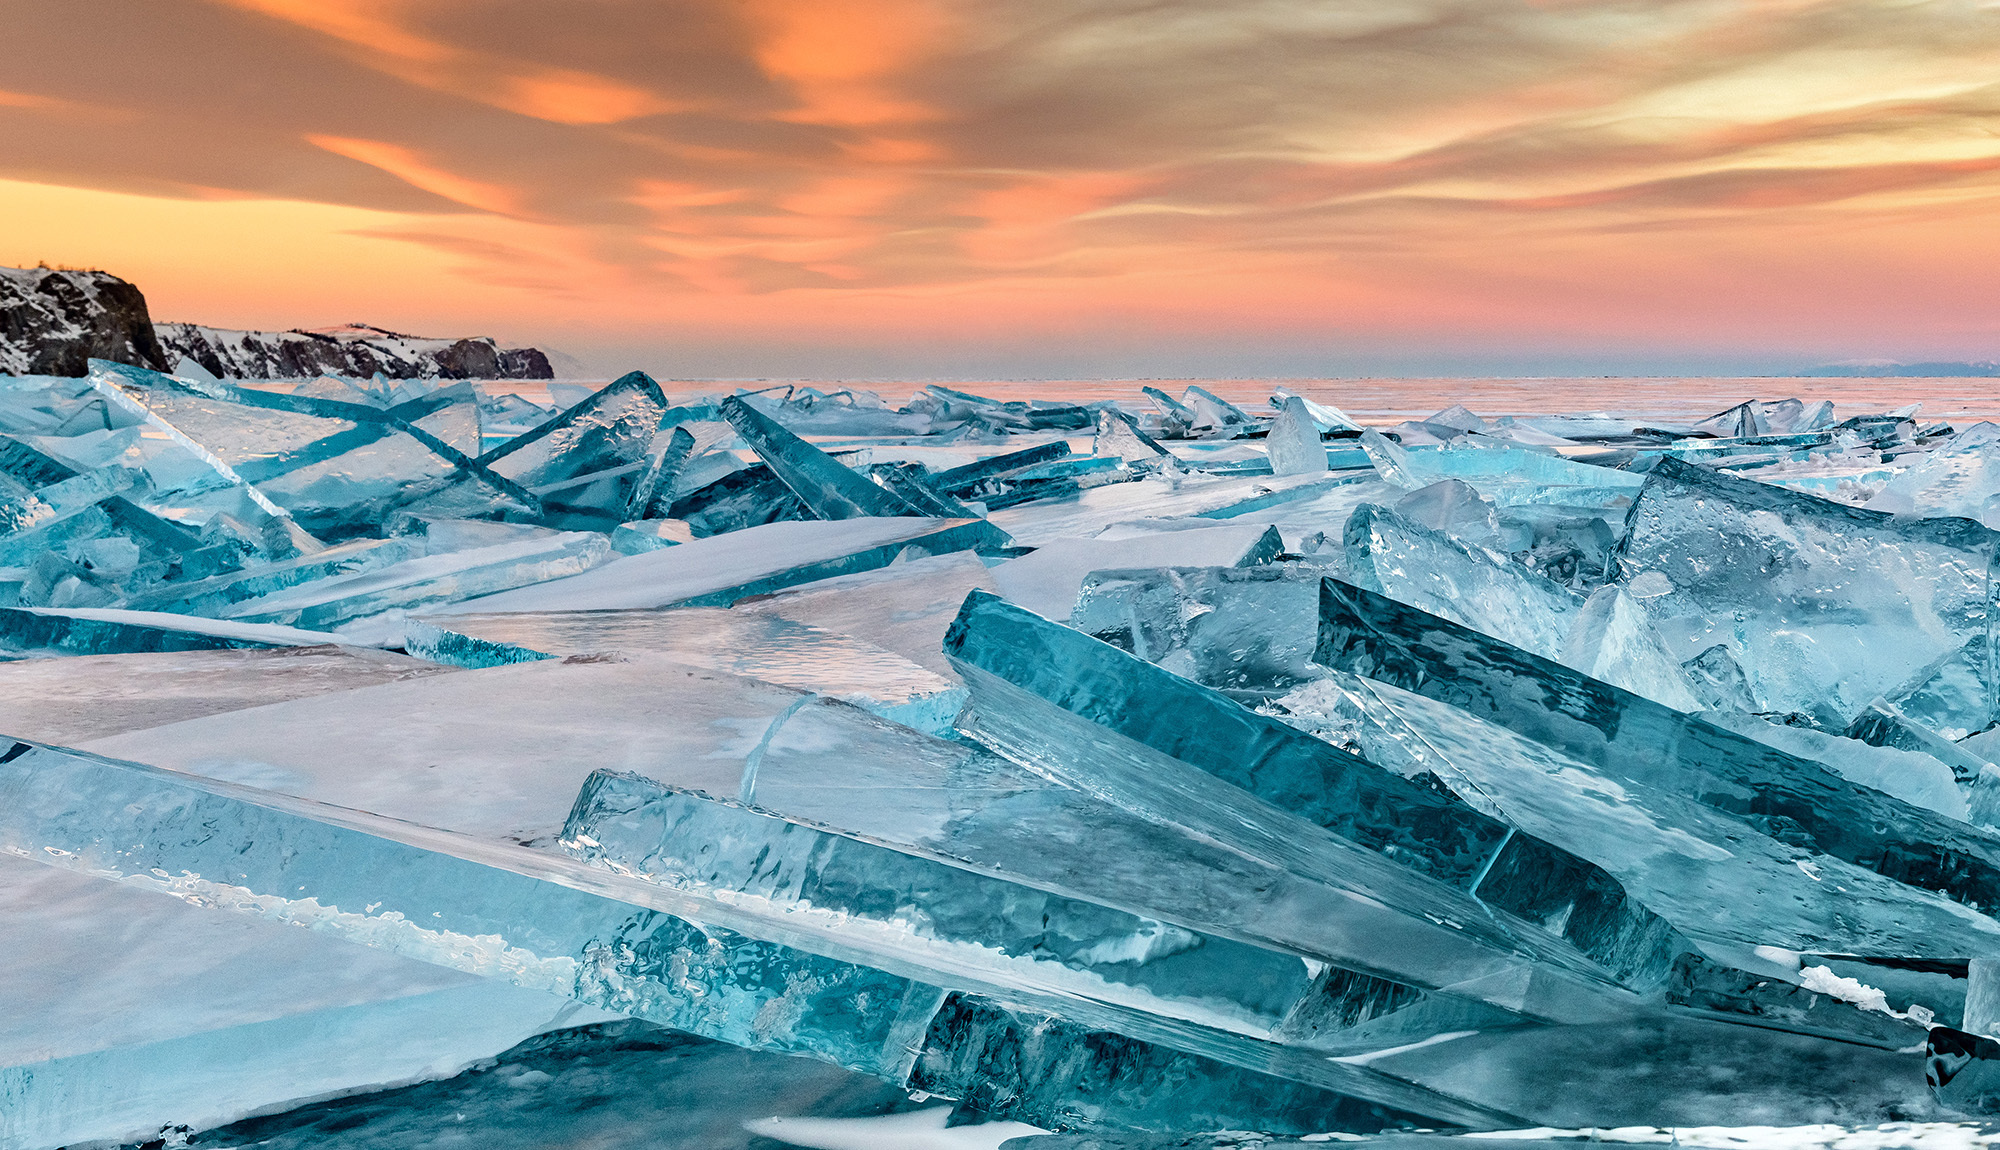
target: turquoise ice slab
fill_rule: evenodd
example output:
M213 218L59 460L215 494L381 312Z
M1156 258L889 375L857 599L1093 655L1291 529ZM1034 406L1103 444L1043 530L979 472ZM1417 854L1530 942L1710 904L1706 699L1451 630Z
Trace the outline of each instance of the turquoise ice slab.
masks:
M0 730L37 742L73 746L91 739L293 699L454 672L452 668L394 653L355 647L309 646L151 652L11 660L0 664Z
M1094 539L1055 539L1027 555L1001 563L992 573L1002 596L1045 617L1061 621L1068 620L1088 574L1099 569L1144 567L1171 562L1199 566L1246 567L1269 563L1282 551L1282 540L1275 529L1263 524L1194 520L1203 526L1188 530L1152 532L1120 532L1115 526Z
M73 609L0 607L0 647L20 651L43 651L79 655L321 645L338 641L331 634L276 625L213 620L158 612L100 608Z
M1313 729L1410 778L1434 778L1470 805L1598 865L1688 938L1746 953L1762 946L1819 954L1863 954L1936 961L1986 953L2000 942L2000 923L1949 900L1799 846L1785 844L1705 805L1631 777L1611 774L1440 701L1340 672L1331 679L1303 687L1277 701L1293 723Z
M288 560L159 588L133 598L125 605L134 610L170 610L176 613L209 616L223 615L234 604L333 576L369 571L423 556L427 549L421 536L401 536L388 539L359 539Z
M482 466L423 425L430 421L449 434L452 409L472 412L475 397L468 385L445 389L385 411L368 405L262 391L213 382L199 383L94 360L92 383L104 396L138 414L203 459L227 485L241 485L244 495L269 514L295 516L306 530L336 538L365 533L396 506L429 495L469 474L500 487L506 494L532 506L534 498Z
M558 841L575 796L593 769L619 770L710 795L741 795L748 773L757 804L776 813L973 862L1074 897L1426 989L1514 1008L1533 1004L1535 948L1483 921L1477 905L1352 847L1332 885L1293 874L1280 864L1125 812L1039 778L987 752L882 721L852 707L782 687L635 655L624 661L539 661L324 694L92 741L84 749L434 826L489 840L537 845ZM1466 1018L1441 1004L1432 1012L1399 1011L1374 1027L1357 1018L1319 1020L1321 1031L1368 1049L1412 1040L1403 1027L1425 1017Z
M864 639L899 654L955 682L957 676L942 653L942 640L966 593L974 588L997 589L988 568L973 551L960 551L904 561L882 568L800 584L743 601L737 609L766 613Z
M982 956L1042 990L1110 1003L1289 1045L1346 1053L1351 1032L1406 1010L1429 1026L1507 1024L1512 1016L1462 1003L1452 1017L1412 987L1167 923L1039 887L1012 875L911 845L887 843L671 788L638 776L597 772L586 784L564 830L564 848L592 863L678 888L767 902L797 916L884 927L906 934L913 949L944 949Z
M1646 476L1569 460L1557 455L1509 447L1454 447L1415 450L1396 445L1374 431L1363 433L1361 443L1383 478L1412 491L1445 479L1460 479L1505 503L1524 498L1587 505L1592 502L1637 494Z
M0 1147L47 1147L99 1142L141 1144L176 1126L197 1130L325 1096L447 1076L545 1030L600 1021L614 1016L553 996L370 948L324 933L205 906L125 883L0 851L0 947L8 956L0 983Z
M95 505L104 518L102 531L124 533L141 547L142 556L148 560L169 560L203 546L195 534L138 506L122 494L115 494ZM79 479L81 472L16 439L0 435L0 473L31 489ZM54 543L48 527L64 522L57 520L48 525L38 525L0 544L0 563L12 563Z
M1362 505L1346 523L1344 542L1349 579L1359 586L1456 621L1549 658L1557 657L1583 606L1585 597L1510 560L1500 559L1444 533L1426 527L1382 506Z
M447 604L577 575L601 564L612 554L607 536L592 532L562 532L480 547L406 559L395 563L332 574L231 603L217 613L229 619L329 629L386 611Z
M1059 440L1015 451L998 454L934 474L929 478L937 489L962 498L977 498L980 483L990 478L1067 458L1072 453L1068 441Z
M251 914L307 925L356 941L755 1049L803 1054L897 1081L907 1081L918 1058L980 1067L960 1088L980 1088L1012 1117L1045 1124L1087 1119L1166 1129L1191 1111L1308 1130L1336 1119L1370 1128L1428 1120L1491 1122L1500 1117L1356 1068L1121 1009L1059 1001L970 972L927 966L909 947L871 937L851 921L838 931L743 903L701 898L541 852L87 755L19 744L0 768L0 840L6 848ZM977 1056L995 1037L1060 1019L1075 1037L1041 1047L1030 1062L985 1066ZM1174 1076L1149 1069L1163 1062L1231 1084L1224 1097L1178 1098ZM978 1011L980 1026L939 1025L938 1014ZM1416 1112L1382 1104L1385 1094L1425 1106ZM961 991L956 997L927 980L941 975ZM1372 1095L1362 1103L1340 1086Z
M909 516L923 513L910 502L843 465L736 397L722 402L721 414L816 517L831 520Z
M1069 497L1041 500L993 512L988 519L1022 546L1040 546L1061 537L1090 537L1110 525L1141 518L1168 516L1200 516L1222 519L1238 513L1260 512L1283 502L1313 498L1344 484L1359 481L1360 476L1295 475L1171 480L1160 476L1094 488Z
M641 372L631 372L538 426L491 449L479 457L478 463L526 487L542 486L634 462L643 458L671 408L656 382ZM700 414L688 414L684 418L702 418Z
M1326 841L1357 845L1469 897L1467 904L1492 909L1491 920L1513 915L1534 934L1547 933L1552 953L1579 953L1591 959L1567 972L1587 986L1593 962L1599 979L1650 989L1663 979L1680 944L1668 924L1632 898L1598 866L1475 810L1439 788L1407 780L1100 641L1050 622L981 592L970 594L945 644L974 693L965 723L970 732L1084 787L1168 819L1269 820L1259 811L1287 812L1296 825L1325 828ZM1064 714L1106 732L1101 744L1123 739L1153 753L1151 763L1086 752L1075 724L1061 725Z
M683 470L695 448L695 437L685 426L675 426L634 485L620 519L627 523L656 516L665 517L672 501L672 494Z
M1188 679L1240 699L1260 700L1324 675L1324 669L1312 662L1322 567L1283 563L1249 567L1174 567L1095 571L1085 580L1069 625Z
M1657 584L1648 606L1675 656L1684 660L1721 643L1747 675L1759 711L1804 712L1822 726L1841 729L1869 702L1898 688L1923 668L1989 632L1995 533L1970 519L1903 519L1716 473L1666 459L1653 469L1633 509L1631 535L1621 562L1632 578Z
M1336 580L1323 581L1316 662L1436 699L1549 746L1614 779L1630 779L1709 806L1776 837L1800 843L1923 890L1940 892L1975 909L2000 906L2000 840L1979 830L1848 781L1824 767L1628 692L1451 622Z
M652 552L614 559L593 572L458 603L441 614L603 610L676 606L725 606L737 600L825 578L886 567L898 559L1004 545L1005 536L984 521L911 518L866 518L844 520L771 523Z
M488 667L537 659L648 651L685 663L781 684L859 706L890 720L934 734L948 730L966 695L952 682L870 642L769 614L711 608L467 615L409 622L405 649L418 657L465 667Z

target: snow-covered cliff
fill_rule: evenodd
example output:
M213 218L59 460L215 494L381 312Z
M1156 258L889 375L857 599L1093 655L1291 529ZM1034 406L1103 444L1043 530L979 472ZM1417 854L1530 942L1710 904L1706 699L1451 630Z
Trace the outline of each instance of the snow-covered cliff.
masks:
M510 379L548 379L554 376L546 355L534 348L503 349L491 338L440 339L411 336L357 323L329 329L274 332L230 330L183 323L160 323L156 329L168 360L177 364L184 355L218 377L253 379L311 378L326 373L367 378L379 372L390 378Z
M90 358L100 358L157 369L170 366L157 339L142 293L133 284L101 271L59 270L43 267L24 269L0 267L0 374L83 376Z

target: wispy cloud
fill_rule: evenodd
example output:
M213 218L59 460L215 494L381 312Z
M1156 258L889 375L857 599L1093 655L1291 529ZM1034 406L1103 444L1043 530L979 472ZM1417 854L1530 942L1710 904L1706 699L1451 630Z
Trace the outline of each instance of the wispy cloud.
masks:
M1668 231L1733 244L1745 224L1892 229L1944 204L1961 214L2000 195L2000 9L1967 0L1018 0L258 0L101 0L84 13L59 0L22 0L9 15L17 65L0 95L0 176L152 194L291 198L408 214L407 238L532 281L522 248L493 244L478 217L500 217L569 236L560 261L669 293L964 291L970 285L1281 272L1290 287L1389 274L1402 301L1422 274L1447 295L1491 270L1453 272L1455 245L1515 242L1523 260L1551 244L1586 265L1579 237Z

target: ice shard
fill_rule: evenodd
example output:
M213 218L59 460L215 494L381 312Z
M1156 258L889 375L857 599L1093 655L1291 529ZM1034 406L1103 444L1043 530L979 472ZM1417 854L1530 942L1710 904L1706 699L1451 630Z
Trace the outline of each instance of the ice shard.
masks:
M0 729L33 741L62 745L292 699L451 672L451 668L416 658L368 648L307 646L299 647L245 647L77 656L55 659L23 659L0 663Z
M1043 616L1060 621L1068 620L1084 580L1093 570L1144 567L1170 562L1223 567L1248 567L1273 561L1282 550L1282 540L1274 528L1264 525L1195 520L1205 525L1191 530L1054 540L1027 555L1000 564L992 573L1002 596Z
M307 531L335 539L360 534L395 507L429 496L466 475L496 486L507 496L532 505L533 498L425 427L426 421L449 420L455 407L471 412L474 397L468 386L442 391L383 410L368 405L265 392L218 383L196 385L122 365L102 364L92 380L103 395L134 410L209 463L220 477L268 514L298 519Z
M1632 532L1622 562L1630 575L1663 577L1669 590L1646 603L1671 650L1684 660L1720 642L1746 673L1760 711L1800 712L1829 727L1842 728L1870 701L1895 690L1923 668L1988 632L1994 533L1965 519L1907 520L1719 474L1673 460L1664 460L1652 470L1633 511Z
M338 641L332 634L279 625L203 619L160 612L99 608L62 609L27 607L0 607L0 648L16 652L41 652L83 655L321 645Z
M696 448L695 436L685 426L675 426L634 485L623 512L622 519L631 521L664 516L671 505L672 495L683 469Z
M218 613L227 619L280 624L328 630L381 613L468 600L583 573L605 561L611 553L607 537L591 532L560 532L492 546L414 558L376 568L328 576L229 604Z
M1064 439L1014 451L998 454L937 473L930 478L938 490L963 498L978 498L979 485L997 476L1066 458L1071 454L1069 444Z
M633 463L643 458L671 408L657 383L640 371L622 377L540 425L483 453L477 463L529 489ZM713 413L685 412L685 418L713 418Z
M1314 661L1444 702L1547 745L1616 779L1631 779L1715 808L1775 837L1802 844L1917 888L1940 892L1975 909L2000 905L2000 838L1846 780L1818 763L1799 758L1445 620L1344 583L1322 582L1320 631Z
M1140 429L1132 418L1107 407L1098 413L1096 436L1093 445L1093 454L1102 458L1116 458L1128 464L1155 464L1171 466L1175 460L1172 454Z
M1320 439L1320 431L1302 398L1292 397L1287 399L1270 426L1266 439L1272 473L1282 475L1319 473L1328 470L1327 453Z
M274 922L241 915L0 852L0 941L9 955L0 989L0 1146L41 1147L94 1142L136 1144L342 1093L447 1075L543 1031L616 1017L563 999Z
M1542 925L1611 972L1639 987L1662 979L1677 947L1672 930L1597 866L1477 811L1440 790L1396 775L1117 649L976 591L970 595L945 645L974 693L964 724L972 734L1087 789L1169 820L1219 816L1225 821L1257 819L1250 796L1481 901L1480 905ZM1172 773L1156 759L1135 770L1110 755L1089 756L1074 725L1056 722L1065 713L1195 770Z
M1646 476L1568 460L1556 455L1512 447L1493 448L1473 447L1417 451L1398 445L1373 431L1362 434L1360 442L1384 478L1411 491L1445 479L1461 479L1503 505L1519 502L1563 503L1585 505L1613 502L1620 497L1636 497Z
M1421 695L1347 674L1297 689L1274 703L1273 710L1413 780L1435 779L1467 804L1603 868L1628 894L1668 920L1680 934L1735 958L1764 946L1817 954L1867 954L1918 960L1948 960L1982 952L2000 938L2000 923L1939 896L1759 833L1744 822L1631 777L1613 777L1533 740Z
M1286 1056L1285 1049L1119 1008L1067 1003L980 976L968 963L940 971L866 930L833 931L745 903L705 898L532 850L79 754L21 745L0 771L5 845L243 912L297 922L401 954L468 970L747 1047L803 1054L897 1081L910 1081L914 1061L928 1057L980 1069L958 1086L1006 1100L1003 1115L1058 1125L1077 1112L1124 1124L1172 1124L1183 1112L1173 1072L1144 1069L1154 1063L1201 1068L1230 1087L1224 1101L1238 1119L1274 1115L1291 1127L1337 1114L1346 1122L1491 1121L1498 1115L1339 1062ZM993 1037L986 1029L937 1024L970 1007L1005 1025L1022 1017L1067 1021L1076 1038L1046 1045L1027 1061L992 1066L976 1059ZM79 786L119 804L114 812L77 808ZM955 996L923 979L940 975L963 990ZM1266 1096L1298 1099L1278 1108L1259 1100ZM988 996L998 989L1014 1000L1006 1006ZM1388 1098L1424 1106L1398 1110ZM1188 1105L1217 1105L1212 1095Z
M908 516L924 514L900 496L844 466L736 397L722 403L720 412L773 471L818 518L831 520Z
M1315 1046L1313 1032L1296 1033L1291 1020L1327 1013L1326 996L1364 1017L1391 1012L1422 996L1413 990L1352 972L1329 974L1321 965L1291 954L1196 932L1024 883L1016 876L967 865L946 855L871 840L675 789L637 776L597 773L586 783L562 833L565 846L586 861L674 887L768 901L799 917L830 916L908 933L912 949L948 947L1011 969L1027 984L1272 1040Z
M1088 537L1113 524L1146 517L1191 516L1225 519L1237 514L1262 513L1285 503L1310 499L1364 478L1358 475L1303 475L1211 478L1154 476L994 511L988 520L1023 546L1038 546L1065 537Z
M972 551L961 551L896 562L886 567L801 584L741 600L737 608L765 613L861 638L897 653L937 673L957 679L942 653L942 641L967 592L975 588L998 591L988 566Z
M356 540L284 561L161 587L131 598L126 605L133 610L161 610L212 617L225 613L233 604L335 576L370 571L424 556L427 549L423 536L409 536Z
M938 734L948 729L963 702L964 691L946 679L870 642L773 615L708 608L448 616L432 621L412 619L407 626L407 650L418 657L465 667L488 667L546 658L615 657L624 652L649 651L688 664L778 683L850 703L916 729Z
M1346 568L1355 584L1553 659L1558 657L1582 610L1584 597L1517 564L1412 522L1388 508L1363 505L1348 520L1345 532Z
M702 539L680 546L612 560L594 571L467 601L451 608L449 613L598 610L676 606L725 606L739 599L834 576L886 567L900 557L915 557L1004 545L1005 536L986 522L911 518L866 518L845 520L773 523Z

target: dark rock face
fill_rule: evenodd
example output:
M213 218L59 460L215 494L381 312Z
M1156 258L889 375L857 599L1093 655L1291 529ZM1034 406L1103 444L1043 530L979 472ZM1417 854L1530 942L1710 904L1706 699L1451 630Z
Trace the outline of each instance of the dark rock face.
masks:
M88 360L95 357L164 371L170 365L154 331L142 293L134 285L101 271L0 268L0 373L81 376L86 373Z
M218 377L252 379L298 379L330 374L367 378L379 372L388 378L499 379L551 379L554 373L546 356L536 348L502 349L491 338L429 339L357 324L323 331L259 332L212 328L193 324L163 323L157 328L166 357L176 364L183 355Z
M436 339L406 335L364 325L314 331L256 332L151 321L145 299L137 286L102 271L0 268L0 374L84 376L92 357L169 372L186 356L217 377L247 379L304 379L330 374L367 378L379 373L394 379L553 379L554 373L546 354L534 348L501 349L492 338Z

